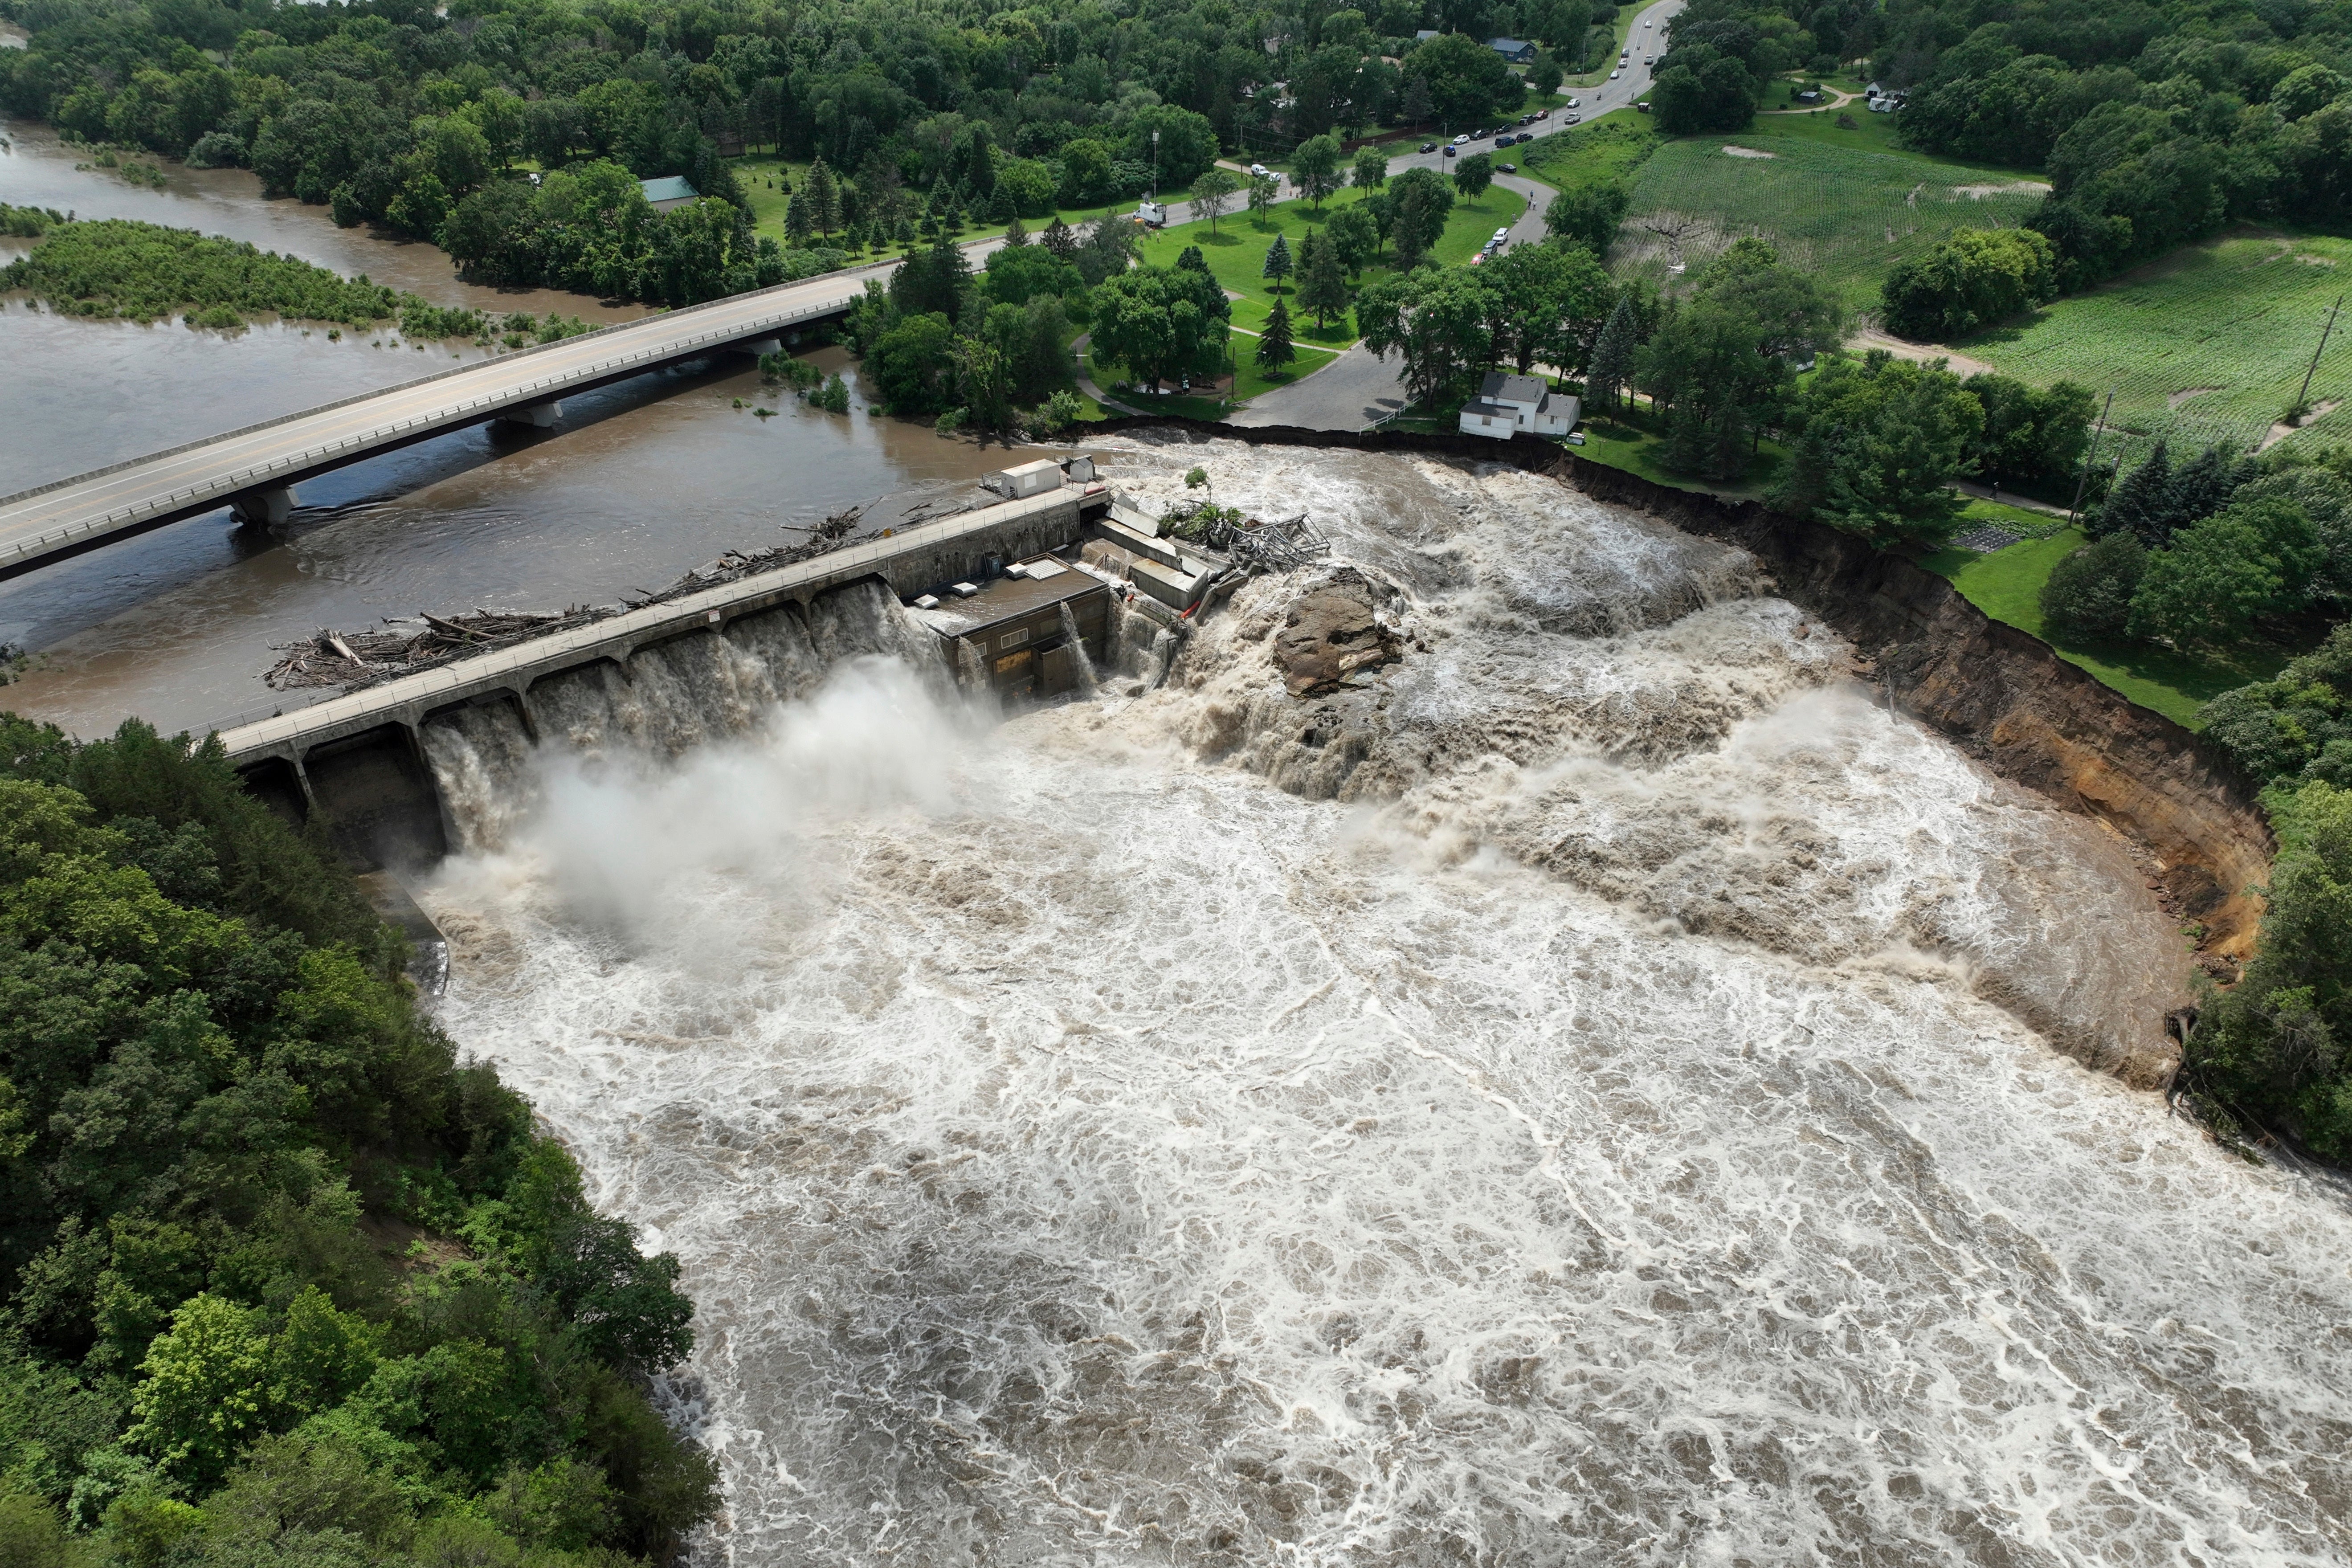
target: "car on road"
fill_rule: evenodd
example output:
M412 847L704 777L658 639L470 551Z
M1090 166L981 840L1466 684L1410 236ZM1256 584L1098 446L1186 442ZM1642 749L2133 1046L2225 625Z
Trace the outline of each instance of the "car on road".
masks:
M1439 144L1433 142L1421 143L1417 151L1423 154L1430 153L1437 151Z
M1508 174L1516 174L1517 171L1516 164L1507 163L1497 165L1497 173Z
M1533 122L1537 117L1534 113L1528 113L1520 116L1516 123L1521 126L1525 126Z
M1580 123L1580 115L1571 113L1565 116L1565 123L1571 126Z
M1622 74L1622 70L1612 70L1610 74L1609 79L1613 80L1618 79Z
M1505 134L1496 138L1495 144L1497 150L1517 144L1519 138L1512 134Z
M1443 157L1451 158L1457 156L1458 150L1456 146L1450 143L1442 149Z
M1538 110L1534 117L1538 121L1545 121L1549 119L1552 111L1549 109Z
M1509 231L1507 226L1498 228L1495 231L1490 240L1490 244L1500 244L1507 238Z
M1261 163L1254 163L1249 167L1249 172L1253 177L1261 178L1268 177L1273 172Z
M1580 100L1572 96L1567 100L1567 107L1573 109L1578 109L1581 107Z
M1456 147L1466 145L1472 138L1466 133L1455 135L1451 141L1450 145Z

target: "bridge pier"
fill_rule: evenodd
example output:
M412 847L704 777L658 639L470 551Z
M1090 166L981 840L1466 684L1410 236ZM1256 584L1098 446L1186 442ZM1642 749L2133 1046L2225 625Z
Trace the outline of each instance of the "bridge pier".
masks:
M766 337L744 341L731 345L735 351L757 356L782 353L785 345L783 338L775 334Z
M561 400L550 400L507 410L498 416L498 422L528 428L547 429L554 426L562 415Z
M264 488L241 493L233 498L230 504L232 513L240 523L275 526L287 523L298 503L294 489L289 484Z

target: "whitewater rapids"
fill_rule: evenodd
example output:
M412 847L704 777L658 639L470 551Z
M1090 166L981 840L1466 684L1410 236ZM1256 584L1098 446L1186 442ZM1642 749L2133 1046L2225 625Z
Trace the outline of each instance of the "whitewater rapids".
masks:
M2326 1191L2236 1160L2059 1047L2150 1027L2183 982L2182 947L2109 835L1987 774L1846 676L1849 648L1773 595L1752 560L1526 476L1395 457L1129 443L1108 454L1114 480L1150 496L1204 463L1223 503L1314 515L1381 593L1402 661L1323 704L1286 697L1264 654L1284 589L1254 584L1199 637L1158 692L1106 670L1102 699L996 721L956 705L885 601L841 605L635 685L551 698L540 751L477 716L427 742L471 844L423 894L454 945L445 1026L526 1093L579 1156L595 1196L683 1259L699 1339L672 1394L722 1464L725 1512L696 1548L705 1564L2212 1564L2341 1563L2352 1550L2347 1214ZM709 720L656 732L659 693Z

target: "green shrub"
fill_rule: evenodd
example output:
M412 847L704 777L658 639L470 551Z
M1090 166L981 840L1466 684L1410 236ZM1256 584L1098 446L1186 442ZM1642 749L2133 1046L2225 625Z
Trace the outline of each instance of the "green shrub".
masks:
M2124 636L2128 626L2132 599L2145 573L2147 554L2134 535L2125 532L2108 535L2068 554L2053 567L2040 594L2040 607L2050 629L2062 637L2078 640L2115 639Z

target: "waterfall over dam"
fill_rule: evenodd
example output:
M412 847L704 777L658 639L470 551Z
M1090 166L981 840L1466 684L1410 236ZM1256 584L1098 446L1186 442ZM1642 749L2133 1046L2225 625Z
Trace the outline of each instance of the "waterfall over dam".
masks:
M1110 477L1149 507L1180 499L1197 463L1223 503L1270 517L1306 508L1333 541L1328 563L1245 584L1152 684L1155 625L1118 631L1097 689L1001 713L976 703L893 592L855 582L730 622L724 634L534 679L521 699L424 712L417 744L451 818L451 852L416 890L452 947L441 1025L527 1094L577 1155L594 1197L682 1259L698 1339L666 1395L720 1462L726 1507L694 1549L698 1563L1381 1564L2337 1563L2352 1552L2342 1274L2352 1219L2332 1189L2235 1159L2086 1059L2145 1044L2187 979L2184 946L2113 835L1990 773L1853 679L1854 649L1776 591L1753 557L1516 470L1422 458L1120 441Z

